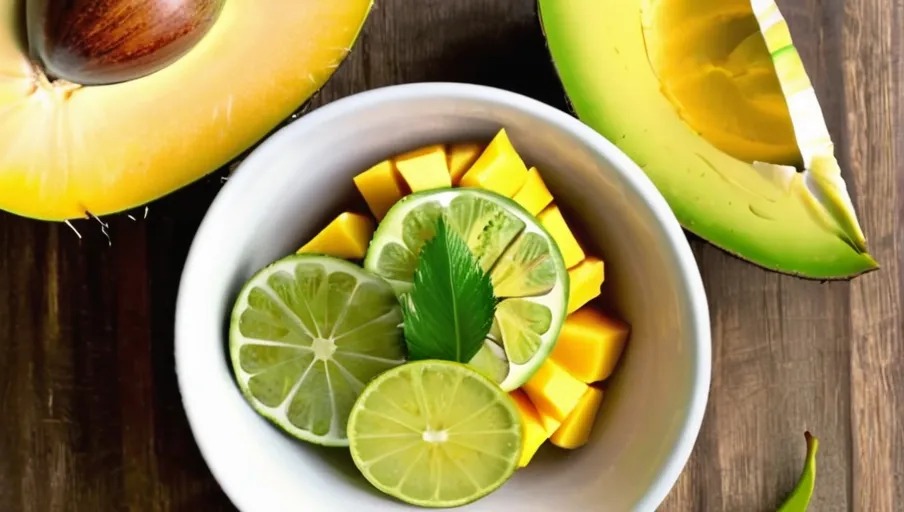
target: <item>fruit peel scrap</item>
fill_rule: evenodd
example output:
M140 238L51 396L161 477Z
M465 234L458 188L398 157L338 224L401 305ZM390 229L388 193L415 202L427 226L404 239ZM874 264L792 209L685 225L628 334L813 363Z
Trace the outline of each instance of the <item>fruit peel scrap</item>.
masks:
M808 431L804 433L807 445L807 452L804 466L801 474L795 487L785 501L776 512L805 512L808 508L811 497L815 486L816 470L816 456L819 446L819 440Z

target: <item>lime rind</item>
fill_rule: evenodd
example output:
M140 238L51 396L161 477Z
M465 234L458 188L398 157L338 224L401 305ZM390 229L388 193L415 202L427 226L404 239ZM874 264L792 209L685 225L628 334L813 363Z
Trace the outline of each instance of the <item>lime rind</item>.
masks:
M478 500L500 488L516 471L523 443L523 426L517 407L509 396L488 378L466 365L448 361L424 360L409 363L380 374L368 384L356 402L349 417L348 427L352 459L364 477L377 489L404 502L423 507L442 508L462 506Z
M472 251L484 271L489 272L506 249L525 228L524 221L510 214L501 205L488 201L477 201L469 200L473 197L466 194L452 199L448 206L448 216L453 227Z
M283 258L258 271L241 289L233 307L229 331L230 357L235 377L242 394L256 412L295 438L323 446L348 446L346 431L347 418L354 402L369 380L383 372L405 362L405 351L401 325L401 311L393 291L383 279L351 263L331 256L297 254Z
M548 310L548 328L525 339L531 343L528 353L518 349L516 358L508 357L509 370L499 385L505 392L518 388L533 375L552 350L565 319L569 290L568 274L560 250L551 236L529 212L512 200L495 192L476 188L447 188L420 192L409 195L396 202L377 227L363 263L364 267L387 280L399 295L410 290L417 255L408 249L411 243L417 245L412 233L417 232L428 239L431 234L421 221L424 217L435 218L438 211L444 211L450 220L450 224L469 246L494 279L494 293L504 295L497 310L497 324L500 319L498 311L507 309L505 301L514 300L530 303L529 310L539 306ZM474 209L485 212L489 216L474 215L470 217L453 211L454 205L468 198L479 206ZM493 219L485 231L496 234L506 244L500 247L470 227L485 224L478 219ZM491 208L484 208L484 204L494 205L514 221L507 221ZM497 266L503 261L516 266L507 269ZM408 219L417 219L413 227L405 230ZM511 340L507 348L503 340L497 339L500 345L512 351ZM494 256L493 262L481 257L491 252ZM404 254L404 262L396 258L396 254ZM529 325L537 323L527 319L523 324ZM486 372L486 365L481 363L480 368ZM510 321L508 332L514 332ZM428 215L418 214L422 208Z
M499 383L504 381L508 374L509 370L509 363L504 348L489 338L483 341L483 346L479 349L477 353L468 363L468 365L494 382Z
M516 298L500 302L495 316L499 323L506 354L511 362L522 365L528 362L538 349L542 342L542 336L549 332L552 316L550 310L546 307L526 299Z

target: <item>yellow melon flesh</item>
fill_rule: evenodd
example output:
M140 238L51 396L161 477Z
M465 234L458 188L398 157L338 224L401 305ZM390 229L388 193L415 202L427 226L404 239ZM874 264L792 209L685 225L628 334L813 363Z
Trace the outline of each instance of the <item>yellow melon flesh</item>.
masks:
M474 187L486 189L507 197L512 197L523 185L527 177L527 167L513 146L504 128L499 131L476 161L460 180L460 187Z
M541 224L549 233L556 243L562 254L566 267L569 269L581 262L585 257L584 252L566 222L560 210L555 204L551 204L537 216Z
M604 262L596 257L589 256L568 271L570 284L569 291L569 303L567 307L567 313L572 313L576 311L591 300L600 295L601 291L601 287L604 280Z
M259 140L300 107L329 78L351 48L371 7L371 0L310 0L303 2L228 0L215 24L199 43L180 59L160 71L132 81L97 87L48 82L32 65L23 44L18 40L20 1L0 3L0 209L33 218L59 220L112 213L143 204L190 183L230 161Z
M536 372L522 387L532 402L539 411L557 421L563 421L576 406L588 386L571 375L563 368L551 359L547 359Z
M603 398L603 391L597 387L589 386L574 409L550 438L551 443L561 448L570 449L576 449L587 443Z
M556 343L549 357L553 361L575 378L587 383L602 381L610 376L621 356L629 334L628 324L589 307L585 307L567 317Z
M331 221L323 230L297 251L299 253L325 254L339 258L353 260L360 260L364 258L367 248L375 229L375 222L368 216L350 212L344 212Z
M539 448L548 438L550 434L543 425L539 413L526 394L520 388L508 393L515 403L519 411L523 426L522 449L521 457L519 463L519 467L525 467L533 457Z
M384 160L354 177L354 183L376 219L381 220L392 206L407 193L406 187L392 160Z
M448 165L451 181L453 185L458 185L462 177L470 168L480 155L484 149L484 145L476 143L458 143L449 145L448 152Z
M553 197L547 188L538 170L533 166L528 172L524 184L518 192L513 196L513 200L518 203L523 207L532 215L537 215L547 206L553 201Z
M451 187L451 179L444 145L427 146L398 156L394 159L397 170L408 185L411 192L416 192L438 188Z

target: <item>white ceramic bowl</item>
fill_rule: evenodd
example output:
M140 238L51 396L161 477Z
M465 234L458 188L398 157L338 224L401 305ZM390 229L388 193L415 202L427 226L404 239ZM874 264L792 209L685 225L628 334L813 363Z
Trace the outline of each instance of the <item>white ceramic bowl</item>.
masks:
M568 218L588 235L589 251L601 255L607 264L604 287L633 328L629 344L608 392L589 444L571 452L544 446L529 466L521 470L498 491L462 509L485 511L652 511L661 503L676 481L695 444L709 393L711 352L708 309L700 276L686 238L662 196L637 166L608 141L566 113L512 92L468 84L430 83L388 87L351 96L318 109L279 131L256 149L238 168L211 206L196 235L183 272L177 307L175 353L180 390L194 436L213 474L234 504L243 512L312 511L392 511L413 509L377 492L359 475L345 449L324 449L289 439L247 405L234 383L225 349L227 320L238 288L259 268L291 252L326 223L338 204L355 191L351 177L375 162L405 150L430 143L490 138L503 126L529 165L537 165Z

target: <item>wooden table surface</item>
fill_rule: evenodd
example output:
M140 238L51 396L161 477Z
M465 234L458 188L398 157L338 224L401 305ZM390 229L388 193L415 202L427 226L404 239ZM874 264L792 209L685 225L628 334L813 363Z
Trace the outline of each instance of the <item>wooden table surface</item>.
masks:
M817 484L811 511L904 511L904 321L901 312L904 289L904 132L904 4L899 0L780 0L820 98L872 251L884 268L850 282L818 283L770 273L733 258L696 239L693 244L710 299L714 339L712 392L704 424L691 461L661 511L769 511L792 489L804 457L804 428L821 438ZM111 246L93 221L77 221L82 240L65 226L31 221L0 213L0 511L200 511L233 510L197 451L181 407L174 371L173 319L178 280L192 235L221 183L222 171L150 205L146 218L110 217ZM564 108L563 94L553 74L531 0L379 0L354 51L312 106L374 87L402 82L448 80L482 83L515 90Z

